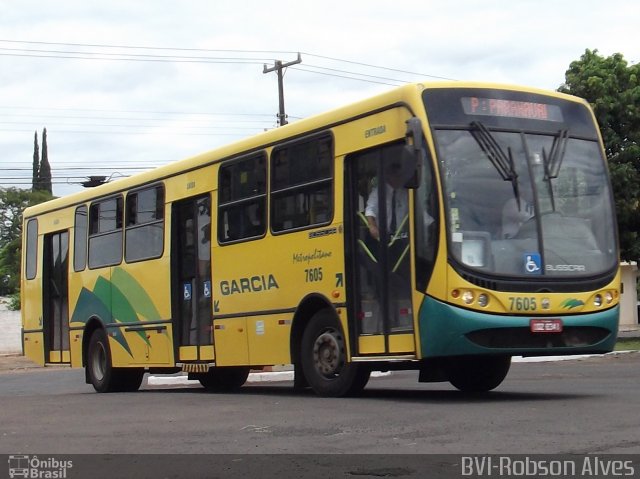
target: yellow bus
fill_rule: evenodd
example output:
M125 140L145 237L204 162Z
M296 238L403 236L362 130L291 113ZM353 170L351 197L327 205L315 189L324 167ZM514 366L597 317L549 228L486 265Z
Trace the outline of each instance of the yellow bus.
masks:
M244 384L251 369L283 364L293 364L296 387L310 387L321 396L354 395L364 388L372 370L419 370L419 382L448 381L463 392L495 389L507 375L512 357L611 352L618 329L620 282L615 213L602 142L592 111L584 100L554 92L481 83L447 82L413 84L150 171L31 207L24 212L22 295L23 346L26 356L43 365L53 363L85 368L86 380L99 392L138 390L145 372L154 374L184 372L210 390L232 390Z

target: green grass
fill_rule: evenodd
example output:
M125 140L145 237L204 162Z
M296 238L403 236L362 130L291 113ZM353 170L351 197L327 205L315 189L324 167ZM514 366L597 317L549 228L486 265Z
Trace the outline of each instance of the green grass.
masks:
M615 351L632 350L640 350L640 338L619 338L615 346Z

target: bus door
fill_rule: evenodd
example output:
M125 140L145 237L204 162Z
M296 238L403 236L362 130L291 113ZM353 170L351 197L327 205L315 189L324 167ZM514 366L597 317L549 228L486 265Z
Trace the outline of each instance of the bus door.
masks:
M412 295L410 265L409 191L399 184L399 160L404 142L383 146L347 157L348 181L345 218L350 217L351 231L346 240L350 242L351 260L348 266L350 286L350 317L356 321L351 330L357 335L357 344L353 344L358 355L377 354L412 354L416 350L413 332Z
M213 360L212 308L211 267L211 200L209 195L203 195L174 203L172 213L172 279L174 328L178 352L177 358L181 361Z
M45 363L70 363L69 319L68 312L68 271L69 235L68 230L45 235L44 239L43 280L43 324L45 351Z

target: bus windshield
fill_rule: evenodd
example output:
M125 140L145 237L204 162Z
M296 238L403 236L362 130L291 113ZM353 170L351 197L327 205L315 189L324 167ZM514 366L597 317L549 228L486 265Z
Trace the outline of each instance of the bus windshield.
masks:
M463 130L436 130L435 135L444 182L445 200L448 217L449 239L453 258L466 267L497 275L520 276L594 276L608 271L616 265L614 215L605 167L597 141L572 138L564 130L554 134L490 131L476 123Z

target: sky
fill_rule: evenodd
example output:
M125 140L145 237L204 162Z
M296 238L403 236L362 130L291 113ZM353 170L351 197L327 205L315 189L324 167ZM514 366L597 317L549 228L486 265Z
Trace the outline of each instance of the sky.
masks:
M415 81L450 79L518 84L553 90L563 84L565 70L589 48L605 56L620 52L630 64L640 62L640 3L635 0L517 0L420 0L388 1L334 0L233 0L106 0L0 0L0 187L30 188L35 132L42 147L42 129L47 128L48 157L52 168L54 195L62 196L82 189L81 183L91 176L105 176L113 180L188 157L277 126L278 99L276 74L262 72L277 60L287 63L301 57L301 63L287 67L284 78L285 110L291 122Z

